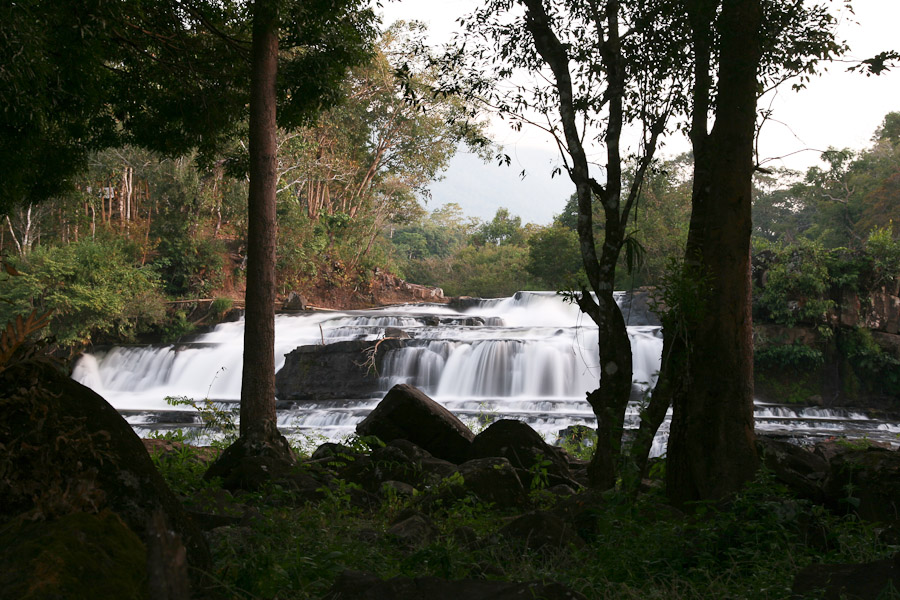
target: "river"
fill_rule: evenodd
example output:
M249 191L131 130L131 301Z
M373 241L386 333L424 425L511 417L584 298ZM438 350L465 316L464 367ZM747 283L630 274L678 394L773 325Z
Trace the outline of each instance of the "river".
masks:
M379 382L381 391L368 397L279 403L278 425L287 436L315 441L338 440L349 435L394 383L414 384L476 429L498 418L523 419L552 443L563 429L573 424L596 425L585 395L597 383L597 329L577 308L552 292L520 292L509 298L474 301L456 309L444 304L415 304L346 312L318 311L276 316L276 371L282 367L287 353L299 346L354 340L375 340L403 332L415 342L384 357ZM243 322L224 323L187 341L165 346L115 346L83 355L74 367L73 378L104 396L143 437L154 431L198 428L200 420L192 408L167 404L166 397L208 398L223 409L236 407L240 396ZM865 438L900 445L900 424L869 417L863 410L755 403L756 431L812 440L828 437ZM655 381L662 347L661 328L632 314L629 327L634 363L633 392L626 419L629 429L637 426L640 404ZM655 439L652 455L665 453L668 419Z

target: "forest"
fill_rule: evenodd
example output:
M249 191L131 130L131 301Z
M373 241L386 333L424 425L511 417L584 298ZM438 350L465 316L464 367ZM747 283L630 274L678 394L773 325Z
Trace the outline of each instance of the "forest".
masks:
M491 0L458 21L462 36L443 50L428 46L425 26L415 22L382 23L362 0L52 2L29 0L0 7L0 47L11 60L0 73L0 257L0 380L0 541L0 598L284 598L673 598L897 597L900 458L892 446L837 438L807 448L753 433L753 394L786 403L842 402L898 415L900 344L896 343L900 269L900 112L887 113L865 148L830 148L805 173L766 168L754 156L760 90L809 79L846 53L827 4L773 0ZM385 275L455 296L501 298L522 290L557 290L598 328L599 377L585 397L598 425L552 447L521 421L464 423L415 388L396 385L345 441L291 445L279 432L275 393L275 311L293 292L321 309L372 307ZM73 358L102 344L173 343L239 313L245 326L239 420L208 400L182 398L223 434L214 446L198 447L178 431L141 441L107 402L69 377ZM507 165L510 159L489 136L489 118L506 118L522 128L546 121L574 190L550 225L527 223L504 207L490 220L471 219L456 203L430 208L428 188L460 150ZM639 406L639 429L625 431L632 390L632 349L614 291L646 290L662 324L662 359L656 384ZM849 67L861 76L891 76L900 54L889 50ZM684 132L692 151L676 156L662 154L660 137ZM650 458L650 443L669 413L671 425L665 458ZM540 75L533 88L518 83L521 72Z

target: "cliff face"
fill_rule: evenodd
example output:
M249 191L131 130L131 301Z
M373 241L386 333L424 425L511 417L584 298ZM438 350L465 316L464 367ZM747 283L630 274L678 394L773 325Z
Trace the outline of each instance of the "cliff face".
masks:
M756 355L756 396L763 400L809 402L832 406L863 406L900 411L900 279L884 284L868 287L864 285L842 286L834 284L821 295L786 294L785 302L790 312L799 316L789 324L774 322L763 310L754 315L754 343ZM766 265L754 262L754 275L757 292L767 286ZM803 308L814 305L828 306L824 313L812 317Z

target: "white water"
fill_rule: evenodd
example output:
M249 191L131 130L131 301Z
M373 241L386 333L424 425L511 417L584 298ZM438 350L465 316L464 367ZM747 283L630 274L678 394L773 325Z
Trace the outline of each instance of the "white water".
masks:
M276 316L276 370L284 364L284 355L299 346L358 339L376 340L385 336L385 327L401 328L417 341L386 355L382 368L381 391L376 397L300 403L279 411L279 426L290 432L314 433L333 439L348 435L393 384L404 382L417 386L473 426L504 417L523 419L552 442L560 430L572 424L596 424L584 394L596 388L599 372L597 365L597 329L575 306L548 292L521 292L510 298L485 301L463 312L435 304L405 305L364 311L324 312ZM166 396L185 396L197 399L208 398L233 405L240 396L243 321L223 324L187 344L159 347L117 347L84 356L76 365L72 377L95 390L122 412L141 434L153 429L179 426L192 419L190 414L175 415L190 408L168 406ZM848 430L889 438L900 435L900 425L870 421L864 414L768 405L757 407L758 430L779 432L802 431L806 434ZM662 346L661 332L654 326L629 326L633 353L635 401L654 384ZM626 426L637 427L639 407L634 402L627 413ZM668 424L664 425L654 445L654 455L663 453Z

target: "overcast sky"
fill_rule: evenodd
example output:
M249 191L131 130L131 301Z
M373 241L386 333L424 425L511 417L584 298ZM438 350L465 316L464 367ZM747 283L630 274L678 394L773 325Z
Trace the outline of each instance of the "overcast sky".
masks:
M837 63L828 67L828 71L808 84L805 90L793 92L788 85L761 100L759 106L773 109L772 120L764 126L760 136L760 159L768 165L803 170L818 162L818 152L831 146L860 149L866 146L887 112L900 110L900 69L876 78L846 72L847 64ZM513 132L502 126L494 126L493 133L514 161L511 168L484 165L472 157L462 155L455 158L444 180L432 186L433 199L427 204L429 209L448 202L459 202L468 214L488 220L501 205L523 217L523 221L547 224L574 189L566 177L550 179L549 174L555 161L555 151L541 135L531 131ZM881 51L900 48L900 0L853 0L855 15L843 8L843 2L831 0L839 20L838 36L848 41L851 49L847 60L868 58ZM473 0L401 0L386 3L382 10L386 24L398 19L417 20L427 23L434 43L447 42L456 28L455 19L481 4ZM663 151L672 155L690 148L684 139L672 138ZM524 179L518 177L523 168L528 172Z

